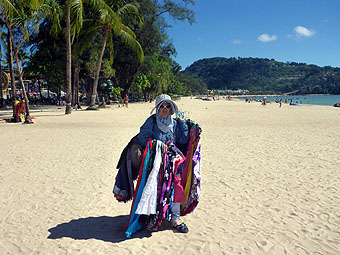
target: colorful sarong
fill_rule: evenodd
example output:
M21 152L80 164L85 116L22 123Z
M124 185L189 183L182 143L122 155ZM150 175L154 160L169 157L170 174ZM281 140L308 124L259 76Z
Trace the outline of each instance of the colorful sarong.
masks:
M144 227L139 221L141 215L148 215L149 225L156 228L161 225L163 220L171 221L171 210L177 188L175 188L175 182L179 180L182 187L183 199L183 203L181 203L181 215L183 216L193 211L198 206L200 195L201 167L201 149L200 136L201 130L197 123L186 121L190 128L190 139L186 151L186 158L182 153L175 145L169 142L165 145L159 141L149 139L144 152L142 163L140 167L139 176L133 198L127 229L125 233L127 238L130 238L132 234ZM182 171L182 178L176 179L176 171Z

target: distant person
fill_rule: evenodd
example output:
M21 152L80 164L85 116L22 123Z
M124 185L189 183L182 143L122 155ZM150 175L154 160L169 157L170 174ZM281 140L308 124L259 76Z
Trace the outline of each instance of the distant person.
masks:
M128 94L125 94L124 98L124 102L127 109L128 107L128 103L129 99L128 98Z
M77 102L74 106L74 108L75 110L82 109L79 102Z

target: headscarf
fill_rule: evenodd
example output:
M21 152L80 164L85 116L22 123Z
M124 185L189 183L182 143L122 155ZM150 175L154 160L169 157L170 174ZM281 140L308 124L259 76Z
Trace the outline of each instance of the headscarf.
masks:
M150 113L151 114L156 108L156 122L158 127L163 133L167 133L168 131L172 131L173 133L173 128L174 124L173 123L173 119L171 118L171 114L178 113L178 108L176 104L172 101L170 96L165 94L162 94L156 98L155 106ZM168 103L171 107L169 116L163 117L159 114L159 110L160 106L164 103Z
M168 131L172 131L173 133L173 118L172 120L170 113L167 117L163 117L156 113L156 122L158 127L163 133L167 133Z

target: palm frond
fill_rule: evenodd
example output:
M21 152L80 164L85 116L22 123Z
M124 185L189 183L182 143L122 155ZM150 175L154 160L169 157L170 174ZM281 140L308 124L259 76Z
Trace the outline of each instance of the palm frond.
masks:
M78 34L82 26L83 20L84 9L83 8L83 0L73 0L71 4L71 16L72 22L70 22L74 24L74 32Z
M122 20L125 23L129 21L131 21L136 24L138 25L142 25L144 22L144 18L143 16L139 14L139 11L137 6L133 4L127 4L117 10L116 12L117 14Z
M138 7L133 4L125 4L124 6L120 8L116 11L117 15L122 16L125 14L130 13L139 13Z
M83 28L80 35L81 39L76 41L73 46L72 54L74 57L77 56L82 55L84 51L91 47L92 42L93 44L92 38L93 38L97 35L98 31L98 30L101 26L100 25L94 26L87 26L86 22L87 23L89 22L93 23L93 21L88 20L84 20L84 30Z
M10 0L0 0L0 6L4 6L3 7L1 11L0 14L3 12L5 12L7 16L12 16L17 13L17 10L16 9L12 4Z
M32 9L37 9L46 1L42 0L31 0L29 4Z
M136 39L136 36L134 32L127 26L123 24L121 24L121 30L125 31L125 32L135 39Z
M120 37L131 49L137 53L138 58L141 63L144 61L144 55L142 47L138 41L127 32L129 30L126 30L126 31L122 29L119 35Z
M51 34L56 36L62 29L60 24L60 20L62 15L62 11L60 6L55 0L51 0L50 3L47 8L47 14L46 16L51 20L52 24L50 32Z
M109 60L111 65L113 64L114 58L113 42L112 37L112 33L111 30L108 36L107 44L106 45L109 50L110 56L110 60Z
M105 25L111 27L109 28L113 29L114 33L117 34L120 32L120 24L122 23L120 18L112 9L108 7L109 9L106 8L104 9L99 10L100 15L100 19Z

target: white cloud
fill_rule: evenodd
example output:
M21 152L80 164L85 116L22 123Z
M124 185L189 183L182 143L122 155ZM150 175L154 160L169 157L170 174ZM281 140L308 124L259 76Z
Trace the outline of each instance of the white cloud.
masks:
M233 39L233 44L237 45L241 43L241 40L237 39L235 39L234 41Z
M300 38L301 37L310 37L312 36L317 32L312 29L308 29L302 26L298 26L294 28L295 34L296 32L296 37Z
M264 42L269 42L277 40L277 36L275 35L271 35L271 36L267 34L261 34L258 38L259 41Z

